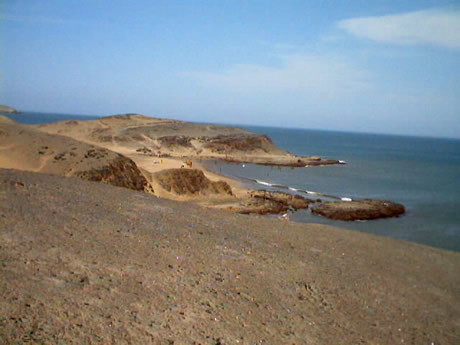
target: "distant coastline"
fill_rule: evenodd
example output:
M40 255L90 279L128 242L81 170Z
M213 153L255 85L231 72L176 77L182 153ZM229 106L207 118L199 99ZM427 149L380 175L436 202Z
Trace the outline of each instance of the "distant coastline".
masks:
M218 174L204 172L212 180L224 180L230 184L233 191L238 192L243 198L246 189L261 189L255 184L247 180L241 181L238 177L261 180L267 183L289 186L296 189L310 191L354 200L365 198L387 200L393 200L406 206L408 211L404 217L380 221L354 222L350 223L331 220L311 214L309 210L299 210L289 216L292 221L327 224L429 245L456 251L460 249L460 239L457 227L459 220L457 213L459 200L452 187L458 185L456 169L458 163L459 141L445 138L439 139L415 137L406 137L311 130L298 130L264 127L240 126L257 134L265 134L274 140L276 145L296 155L314 155L327 159L339 157L350 163L349 165L334 165L329 167L300 169L286 169L255 164L234 164L220 160L217 165L199 164L203 157L194 162L194 167L205 170L210 169ZM71 120L99 120L100 116L24 112L20 115L6 114L10 118L25 124L40 124ZM129 156L139 164L149 169L161 170L168 168L180 168L182 162L180 158L175 159L161 158L163 164L152 164L152 157L146 153L134 151ZM264 189L276 191L278 189L264 185ZM141 148L145 145L140 144L132 149Z
M12 107L4 105L0 105L0 113L18 114L21 113L18 110Z

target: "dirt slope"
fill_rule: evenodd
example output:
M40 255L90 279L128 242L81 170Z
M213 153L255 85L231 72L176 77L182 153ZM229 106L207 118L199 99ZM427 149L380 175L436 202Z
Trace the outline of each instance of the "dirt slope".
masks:
M154 118L136 114L129 114L106 117L91 121L66 121L36 126L40 130L50 133L69 136L75 139L107 148L123 154L129 154L142 151L149 152L154 156L160 155L178 157L188 156L192 157L225 159L242 162L253 162L263 164L292 165L297 166L329 164L337 164L339 161L328 161L306 157L297 157L277 147L268 136L254 134L246 130L234 127L186 122L174 120Z
M460 344L460 254L403 242L325 226L301 224L203 209L189 204L173 202L123 188L69 178L24 172L0 170L0 344L141 344L182 345L251 344L339 344Z
M22 125L5 117L0 116L0 168L11 168L67 176L76 176L84 179L102 182L137 190L148 189L148 183L133 161L107 149L76 141L71 138L42 132L30 126Z

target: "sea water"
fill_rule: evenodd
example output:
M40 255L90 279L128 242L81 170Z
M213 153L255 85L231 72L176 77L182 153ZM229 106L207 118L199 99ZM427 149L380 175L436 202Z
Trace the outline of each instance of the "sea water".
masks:
M347 161L346 165L294 168L269 167L252 164L218 163L209 166L225 175L239 178L251 188L287 191L283 188L269 187L266 183L291 187L291 192L296 189L335 196L340 198L389 200L403 204L408 211L403 217L355 222L336 221L313 215L309 210L298 211L291 215L290 219L298 222L327 224L429 245L452 250L460 251L460 140L352 133L313 130L239 126L260 134L266 134L280 147L296 155L311 156Z
M357 222L335 221L311 214L309 210L298 211L292 214L290 218L297 222L327 224L429 245L460 252L460 140L335 132L314 130L240 126L259 134L266 134L280 147L297 155L312 156L347 161L346 165L297 168L270 167L251 164L211 163L209 167L226 175L240 179L251 188L279 190L287 191L283 188L269 187L266 183L288 186L293 189L306 190L336 196L342 198L361 199L368 198L390 200L401 203L406 207L407 212L403 217ZM67 114L29 113L4 114L20 123L36 124L75 119L80 120L88 120L100 118L96 116L83 116ZM255 183L254 179L266 184Z

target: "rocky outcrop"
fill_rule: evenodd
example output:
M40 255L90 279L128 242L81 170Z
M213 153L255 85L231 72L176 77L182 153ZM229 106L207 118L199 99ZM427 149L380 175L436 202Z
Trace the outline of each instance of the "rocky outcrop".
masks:
M396 217L405 213L405 206L390 201L372 200L357 200L355 201L331 202L324 202L311 209L313 214L336 220L350 221L359 220L368 220L381 218Z
M219 181L215 182L208 179L201 170L195 169L188 169L184 168L182 169L168 169L160 171L154 174L153 177L164 190L180 195L189 196L208 195L213 194L232 195L231 187L225 181Z
M261 198L251 198L253 199L248 199L235 206L228 209L237 213L244 214L258 214L262 215L271 214L279 214L287 212L290 208L288 206L279 202L273 200L269 200Z
M74 175L85 180L95 181L140 191L153 191L151 187L134 162L126 157L120 155L115 160L108 162L103 166L99 168L96 168L85 171L76 172Z
M164 136L157 139L158 142L161 148L171 149L176 147L189 148L193 148L192 144L191 143L192 138L187 136L181 135L176 135L172 136Z
M276 146L268 136L260 135L234 134L236 135L221 135L211 138L207 137L200 139L205 142L204 144L204 148L208 149L212 152L223 154L229 154L237 152L243 152L246 154L256 151L266 153L272 152L277 150Z
M288 208L292 208L295 210L308 208L310 204L314 202L313 200L305 198L299 195L274 191L258 190L254 190L250 192L250 197L253 198L273 201L278 203Z
M229 210L243 214L259 214L263 215L268 214L278 214L300 209L306 209L315 201L297 195L275 191L255 190L249 191L249 198L243 201L236 206L232 206Z

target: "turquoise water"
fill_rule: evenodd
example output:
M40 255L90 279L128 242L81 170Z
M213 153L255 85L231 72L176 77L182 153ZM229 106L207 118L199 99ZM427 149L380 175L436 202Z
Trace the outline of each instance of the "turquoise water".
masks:
M277 145L297 155L316 156L347 161L347 165L301 168L281 168L246 164L244 168L239 164L224 163L210 164L211 168L233 177L254 179L270 183L290 186L294 188L338 196L358 199L365 198L387 199L404 204L408 213L402 217L361 222L350 222L334 221L310 214L309 210L297 212L291 216L292 220L308 223L322 223L420 243L456 251L460 251L460 140L409 137L307 130L242 126L252 131L270 136ZM28 113L18 114L4 114L20 123L37 124L73 119L84 120L96 119L98 116L84 116L64 114ZM250 183L250 188L268 188L255 183Z

